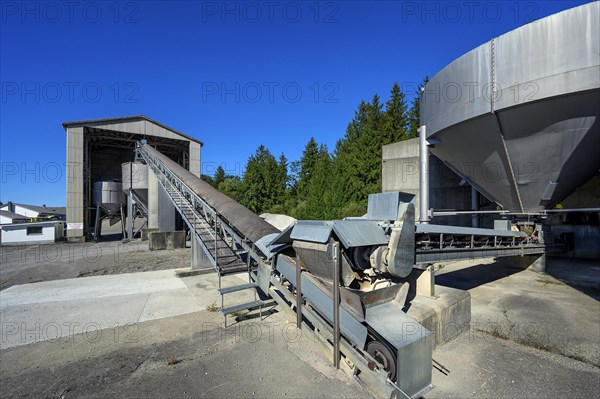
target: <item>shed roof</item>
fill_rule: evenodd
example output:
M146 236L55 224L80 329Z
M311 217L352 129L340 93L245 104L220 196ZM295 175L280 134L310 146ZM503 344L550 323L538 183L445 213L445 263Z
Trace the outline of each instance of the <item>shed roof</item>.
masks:
M12 203L14 204L33 211L46 214L65 215L66 213L66 207L43 206L32 205L19 203Z
M30 218L29 217L22 215L9 211L4 210L0 210L0 216L6 217L10 219L20 219L27 220Z
M135 115L133 116L128 116L109 118L75 121L67 122L63 122L62 125L65 130L70 127L78 127L90 125L97 128L101 127L102 124L108 124L133 122L146 121L181 136L186 139L197 143L201 145L205 144L201 141L181 132L163 124L145 116L146 115Z

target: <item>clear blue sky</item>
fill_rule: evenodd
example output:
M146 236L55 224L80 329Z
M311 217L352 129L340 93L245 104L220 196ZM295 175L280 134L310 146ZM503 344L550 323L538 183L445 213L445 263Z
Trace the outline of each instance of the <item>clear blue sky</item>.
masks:
M65 133L60 123L68 121L143 114L206 142L202 152L202 173L209 173L220 163L230 173L240 173L249 156L262 143L276 155L284 152L290 161L297 159L311 135L331 148L343 134L359 102L378 93L385 100L394 81L400 82L411 99L415 85L427 75L432 76L457 57L492 38L528 22L582 4L587 1L450 1L428 2L306 1L208 2L184 1L105 1L87 2L1 1L0 76L0 161L2 166L0 200L49 205L65 204Z

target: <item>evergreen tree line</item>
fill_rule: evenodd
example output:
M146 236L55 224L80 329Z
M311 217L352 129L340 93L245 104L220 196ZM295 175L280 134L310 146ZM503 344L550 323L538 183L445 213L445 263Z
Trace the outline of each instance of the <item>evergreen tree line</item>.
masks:
M338 219L349 216L359 216L366 213L368 194L381 192L382 177L381 172L382 146L388 144L416 137L419 124L419 91L409 107L399 85L395 83L391 89L389 101L383 103L376 93L370 102L361 101L352 120L348 125L344 137L338 140L332 152L325 144L319 144L311 136L299 160L289 163L283 153L277 158L262 144L248 160L243 178L226 174L220 165L213 176L201 176L209 183L258 214L266 212L287 214L298 219ZM428 82L427 77L418 89Z

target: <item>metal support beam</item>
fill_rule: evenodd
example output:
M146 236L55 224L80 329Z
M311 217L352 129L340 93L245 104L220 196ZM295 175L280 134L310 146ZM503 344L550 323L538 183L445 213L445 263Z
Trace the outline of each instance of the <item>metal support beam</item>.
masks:
M419 219L420 223L429 223L430 219L429 214L429 152L426 135L426 126L424 125L420 127L419 145L420 153L420 174L419 197Z
M300 255L297 255L296 270L296 320L297 328L300 329L302 328L302 302L301 279L301 260Z
M475 187L471 186L471 207L473 211L478 211L479 209L479 198L478 193ZM479 227L479 223L478 216L475 212L472 215L472 227L476 228Z
M133 200L131 192L127 195L127 216L126 223L127 237L129 240L133 239L133 221L134 217L133 212Z
M340 366L340 264L341 264L339 243L335 242L333 245L334 257L333 284L333 347L334 351L333 356L333 364L338 370Z

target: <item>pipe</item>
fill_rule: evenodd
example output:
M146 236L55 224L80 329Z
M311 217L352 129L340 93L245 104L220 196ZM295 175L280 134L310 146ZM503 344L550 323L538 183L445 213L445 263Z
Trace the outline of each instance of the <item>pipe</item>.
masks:
M132 187L132 183L133 179L132 172L132 165L130 162L129 167L129 187L126 187L130 190L127 194L127 217L126 221L127 229L127 238L132 241L133 237L133 208Z
M429 150L427 145L426 132L426 125L424 125L419 128L420 134L419 138L420 160L420 168L419 203L419 222L427 224L430 220L429 215Z
M542 210L538 212L521 213L519 212L511 212L507 210L490 210L484 211L462 210L434 211L431 213L435 216L454 216L466 214L497 214L505 216L545 216L550 213L582 212L600 212L600 208L573 208L571 209L554 209Z
M471 186L471 207L474 212L478 211L479 209L478 193L475 187ZM476 228L479 227L478 218L477 214L473 212L472 217L472 227Z
M301 279L301 272L302 274L301 265L302 264L300 255L297 254L296 271L296 320L297 328L301 330L302 324L302 300Z
M333 245L334 257L333 284L333 347L334 351L333 356L333 362L336 369L340 369L340 263L341 263L339 243L335 242Z

